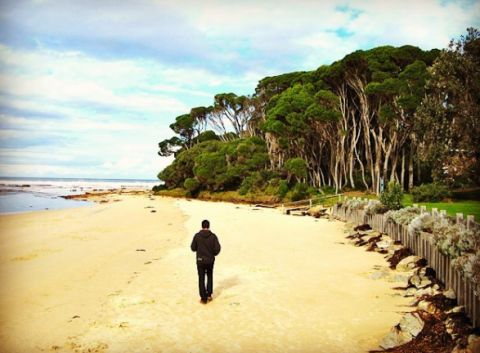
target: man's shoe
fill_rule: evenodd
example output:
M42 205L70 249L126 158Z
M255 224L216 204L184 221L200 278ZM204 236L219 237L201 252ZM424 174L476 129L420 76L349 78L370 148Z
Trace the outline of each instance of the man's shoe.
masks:
M206 299L200 299L200 303L203 304L207 304L208 302L208 300Z
M212 296L210 295L208 298L208 300L209 302L213 300Z

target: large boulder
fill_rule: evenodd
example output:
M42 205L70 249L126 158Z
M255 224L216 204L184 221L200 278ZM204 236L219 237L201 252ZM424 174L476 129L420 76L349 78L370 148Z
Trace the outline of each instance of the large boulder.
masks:
M399 346L408 342L412 340L414 338L408 332L404 332L400 330L396 327L393 327L389 333L383 338L380 344L380 347L385 350Z
M417 313L406 313L402 318L399 324L391 329L391 330L382 340L380 344L380 348L386 349L393 348L406 343L410 341L420 333L424 327L424 323Z
M419 310L423 310L432 314L438 313L436 312L438 311L437 308L432 303L425 300L423 300L418 303L417 307Z
M411 255L403 259L397 264L396 269L396 270L405 272L414 269L416 266L417 261L421 259L420 257L415 255Z
M399 325L402 332L408 332L412 337L416 337L422 330L424 326L424 322L423 321L417 313L406 313L402 318Z
M447 291L443 292L443 294L446 298L451 299L456 299L456 295L454 290L452 289L448 289Z
M382 236L382 240L376 243L378 249L388 251L391 246L392 246L393 242L393 241L390 237L386 236Z
M410 278L410 283L416 287L417 289L421 289L430 286L432 283L430 279L426 277L422 277L416 274Z

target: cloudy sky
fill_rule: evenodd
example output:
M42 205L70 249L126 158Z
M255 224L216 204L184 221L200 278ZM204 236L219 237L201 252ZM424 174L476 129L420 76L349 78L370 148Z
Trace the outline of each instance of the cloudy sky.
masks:
M435 1L431 0L371 1L243 0L205 1L123 0L68 1L56 0L0 0L0 176L131 178L154 179L159 171L171 161L157 156L157 142L171 136L168 126L176 116L188 112L191 107L211 104L213 95L220 92L252 93L259 79L271 75L300 70L310 70L339 59L349 52L386 44L398 45L411 44L425 49L446 47L450 38L461 36L469 26L480 27L480 1Z

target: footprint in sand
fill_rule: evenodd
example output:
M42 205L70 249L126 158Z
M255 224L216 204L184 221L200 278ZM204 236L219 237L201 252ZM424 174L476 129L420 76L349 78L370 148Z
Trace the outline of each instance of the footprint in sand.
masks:
M74 319L78 319L81 317L78 315L73 316L69 321L68 319L68 322L72 322Z

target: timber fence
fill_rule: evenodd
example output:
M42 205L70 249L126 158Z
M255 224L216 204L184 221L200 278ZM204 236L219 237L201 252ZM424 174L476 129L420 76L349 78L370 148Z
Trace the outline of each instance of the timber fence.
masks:
M450 257L441 253L433 241L432 235L428 233L424 233L414 236L408 235L408 227L397 223L387 218L382 214L366 215L363 209L351 209L335 204L332 209L332 215L342 220L357 224L369 224L371 228L379 232L387 234L395 241L399 241L405 246L410 248L414 254L426 259L430 267L436 271L436 277L444 284L446 289L453 289L457 297L457 304L465 307L465 311L472 321L474 327L480 326L480 295L479 291L480 285L474 282L452 267ZM468 216L465 221L462 214L457 214L456 221L461 222L468 228L480 229L480 224L474 222L473 216ZM431 214L435 217L440 215L445 216L445 211L438 211L434 208ZM421 207L423 212L427 212L425 207Z

